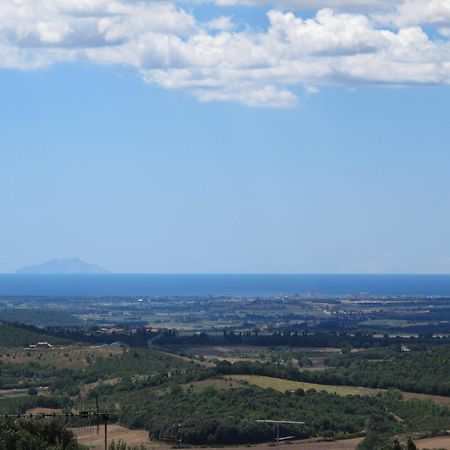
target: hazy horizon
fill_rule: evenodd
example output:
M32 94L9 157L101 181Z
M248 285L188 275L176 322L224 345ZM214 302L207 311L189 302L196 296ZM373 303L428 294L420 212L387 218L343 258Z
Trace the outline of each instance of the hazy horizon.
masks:
M0 274L0 291L3 296L62 297L147 296L153 297L188 296L257 296L268 297L304 295L360 296L364 294L379 296L393 296L397 297L410 296L436 296L447 299L450 294L450 275L393 275L379 274L375 275L359 274L355 275L345 274L75 274L44 274Z
M99 267L103 271L98 273L80 272L22 272L23 269L27 269L43 265L57 260L53 259L40 264L21 267L14 271L8 272L0 272L0 275L11 275L15 274L20 275L83 275L95 276L98 275L102 276L115 275L150 275L163 276L167 275L184 276L197 275L202 276L206 276L210 275L215 276L243 276L247 275L254 276L275 275L300 276L337 276L341 275L346 276L408 276L450 276L450 273L366 273L362 272L358 273L336 272L113 272L104 267L82 261L80 261L90 266ZM63 258L66 259L73 259L71 258Z

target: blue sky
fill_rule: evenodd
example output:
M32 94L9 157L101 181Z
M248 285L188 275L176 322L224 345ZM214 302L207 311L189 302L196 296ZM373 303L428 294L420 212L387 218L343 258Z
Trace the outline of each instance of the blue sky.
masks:
M193 60L167 55L163 64L157 60L154 37L141 40L148 45L145 62L134 63L116 60L121 44L95 44L55 35L67 12L41 19L53 31L37 44L35 30L24 40L6 41L17 18L9 11L10 23L0 23L0 53L11 57L0 71L1 122L0 129L0 273L53 258L75 256L117 272L243 272L450 273L450 151L450 95L442 46L446 46L445 17L413 19L411 11L400 11L394 20L391 9L355 11L348 2L331 11L340 18L332 28L363 18L371 23L366 45L378 42L371 34L388 29L401 36L402 48L373 50L379 64L390 67L390 81L385 73L365 74L359 57L371 54L361 42L343 43L345 51L324 39L324 29L306 39L296 28L290 38L311 46L330 45L334 68L326 76L283 71L306 62L322 74L331 63L323 48L306 56L284 49L282 59L274 42L263 49L274 59L273 67L265 63L264 79L257 78L252 65L241 62L230 71L229 51L238 43L261 32L253 51L258 52L272 36L266 12L273 10L304 31L298 17L315 17L324 5L313 7L293 2L259 7L180 4L174 11L206 24L216 17L230 17L221 21L220 29L203 27L199 38L188 26L180 42L197 52L205 39L214 39L220 67L212 73ZM422 61L416 38L430 51L440 67L432 67L428 58ZM441 37L416 37L429 26ZM417 57L404 56L410 41ZM390 17L390 26L374 17L382 14ZM159 34L170 32L158 23ZM400 69L392 64L404 57ZM336 66L350 65L337 74ZM227 78L239 72L232 84Z

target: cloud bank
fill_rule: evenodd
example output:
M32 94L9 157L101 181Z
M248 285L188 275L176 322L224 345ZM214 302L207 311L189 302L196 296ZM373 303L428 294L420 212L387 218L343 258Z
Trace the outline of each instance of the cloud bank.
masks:
M89 62L95 64L122 65L136 70L145 82L168 89L183 89L202 101L232 101L255 107L291 107L297 104L296 89L300 86L307 92L314 92L323 85L340 85L346 87L373 84L398 86L412 84L449 84L450 77L450 0L363 1L349 0L282 0L267 2L268 26L264 29L248 26L236 26L234 18L225 15L222 6L239 3L262 5L262 0L215 0L217 16L203 23L186 9L186 3L152 1L104 0L3 0L0 4L0 68L32 70L59 63ZM314 16L303 17L302 8L314 9Z

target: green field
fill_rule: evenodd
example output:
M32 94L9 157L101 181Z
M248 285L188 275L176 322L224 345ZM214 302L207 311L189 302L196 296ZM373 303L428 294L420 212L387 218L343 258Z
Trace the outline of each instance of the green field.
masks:
M251 384L264 388L271 388L283 392L289 390L303 389L304 390L314 389L317 391L324 391L330 393L334 393L340 396L357 395L375 395L379 390L360 387L323 385L311 383L293 381L284 379L253 375L233 375L231 378L237 381L245 381Z

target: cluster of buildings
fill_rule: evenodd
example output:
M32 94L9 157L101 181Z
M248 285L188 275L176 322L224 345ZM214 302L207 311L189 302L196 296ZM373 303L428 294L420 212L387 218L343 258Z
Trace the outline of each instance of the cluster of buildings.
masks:
M46 341L42 341L44 342L38 342L35 344L30 344L28 348L31 349L53 349L54 347L54 345Z

